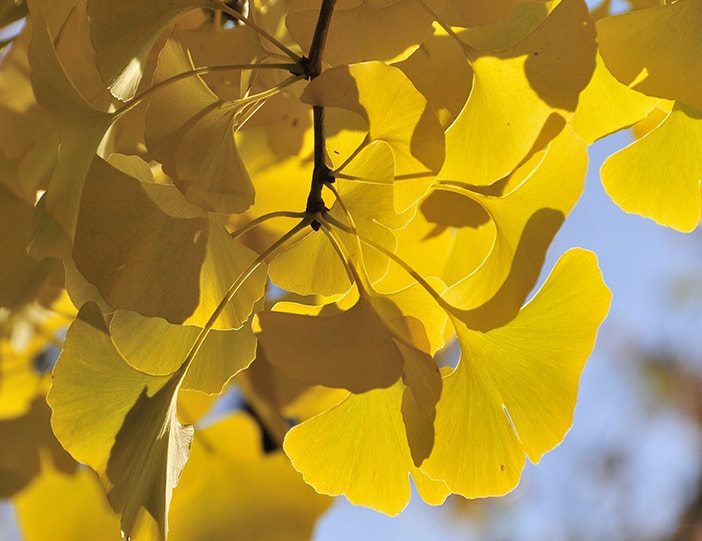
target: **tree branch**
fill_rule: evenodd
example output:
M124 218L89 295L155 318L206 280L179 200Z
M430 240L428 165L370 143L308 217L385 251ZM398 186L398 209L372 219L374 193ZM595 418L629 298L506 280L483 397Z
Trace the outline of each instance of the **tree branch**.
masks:
M331 174L331 170L326 163L326 149L324 131L324 107L314 105L313 110L314 148L314 166L310 190L307 201L306 212L312 214L327 211L322 195L323 186L334 182L334 178ZM318 76L321 72L322 55L331 18L336 0L323 0L317 22L308 58L304 60L303 66L305 70L306 77L311 80ZM310 224L315 231L319 229L320 223L316 219Z

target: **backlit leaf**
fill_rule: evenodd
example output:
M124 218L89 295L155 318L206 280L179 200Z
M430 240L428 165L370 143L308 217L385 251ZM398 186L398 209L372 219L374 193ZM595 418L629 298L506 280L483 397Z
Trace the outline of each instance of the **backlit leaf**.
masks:
M597 329L607 313L611 296L601 277L594 254L580 249L574 249L564 254L541 289L510 323L485 333L470 329L459 311L451 316L461 349L461 356L457 369L445 378L442 397L437 406L434 449L421 468L432 478L443 479L452 491L468 497L480 497L503 494L513 489L519 480L526 456L533 462L538 462L543 454L559 444L571 426L581 372L594 344Z
M594 28L588 16L587 6L581 0L564 0L534 30L514 45L488 54L473 50L466 53L475 74L471 94L459 116L446 132L446 151L448 158L439 174L442 179L460 180L475 185L488 185L503 177L515 168L527 154L551 116L568 120L577 106L579 93L587 84L594 70L596 45Z
M184 366L172 375L153 376L138 371L129 365L114 347L102 317L95 305L86 304L68 331L64 348L55 368L53 383L47 399L53 411L52 426L59 441L80 462L88 465L98 473L113 507L122 514L121 527L127 537L165 540L168 531L167 516L172 491L188 458L193 429L177 422L175 407L177 390L182 380Z
M626 211L643 215L659 223L681 231L692 231L699 224L702 206L700 187L702 176L702 112L678 102L662 123L652 131L622 150L609 157L602 166L601 176L604 187L613 200Z

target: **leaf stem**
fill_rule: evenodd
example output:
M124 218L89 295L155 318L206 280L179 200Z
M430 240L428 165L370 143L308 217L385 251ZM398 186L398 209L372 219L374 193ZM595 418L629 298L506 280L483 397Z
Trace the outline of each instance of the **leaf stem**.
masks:
M248 26L255 31L261 36L278 48L295 62L299 64L303 59L298 55L265 30L253 22L250 18L246 17L234 9L223 3L218 3L217 7L233 18Z
M216 321L243 284L256 270L266 259L273 255L284 246L284 244L300 231L309 225L312 218L306 215L304 218L257 257L232 283L196 338L180 368L186 370L197 354L204 341L213 327Z
M281 217L301 219L305 217L305 213L301 212L287 211L275 211L260 216L252 220L248 223L230 234L231 237L235 239L241 236L257 226L269 220Z
M254 69L283 69L289 71L300 68L299 64L277 63L259 63L255 64L239 64L216 66L206 66L183 72L179 74L164 80L152 86L120 107L113 113L115 117L119 117L134 108L153 93L163 88L191 77L212 73L226 71Z

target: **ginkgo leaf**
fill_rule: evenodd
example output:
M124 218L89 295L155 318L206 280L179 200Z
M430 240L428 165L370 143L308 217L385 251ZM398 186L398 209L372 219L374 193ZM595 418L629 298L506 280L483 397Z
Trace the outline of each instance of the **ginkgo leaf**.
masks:
M37 210L41 214L36 223L42 226L34 229L29 248L31 254L38 259L48 256L62 257L68 250L74 235L83 184L98 146L113 120L112 114L96 110L82 97L67 77L58 61L52 42L42 17L38 17L34 22L32 40L29 47L29 59L32 66L31 76L33 89L38 101L54 118L59 126L61 142L58 151L58 158L42 206Z
M244 102L236 101L221 101L199 77L190 77L161 88L150 100L146 120L146 142L150 153L163 164L164 168L188 200L208 210L226 213L241 213L252 205L254 198L254 190L245 167L239 155L234 138L234 128ZM154 79L156 84L195 68L187 53L177 41L169 40L161 51Z
M648 217L659 223L681 231L691 231L696 228L700 220L702 205L700 187L702 180L702 112L678 101L663 122L643 137L607 159L601 169L601 178L606 191L623 210Z
M324 385L330 387L345 388L358 393L374 388L391 386L400 376L402 371L403 358L392 335L384 325L368 299L362 294L350 309L328 315L322 313L316 316L288 312L266 311L257 313L260 329L257 336L270 363L284 371L288 375L309 385Z
M266 541L304 541L309 540L316 521L332 502L331 498L318 494L302 480L298 473L291 468L289 461L280 450L266 454L261 447L261 432L253 418L243 413L235 413L195 434L190 460L173 498L170 541L228 541L233 538Z
M551 115L568 120L576 108L580 91L586 86L594 70L596 46L594 27L588 16L587 6L580 0L564 0L534 30L514 45L488 54L469 48L467 54L474 73L472 92L462 111L446 132L446 160L439 174L439 178L458 180L475 185L488 185L508 174L522 161L534 144Z
M393 200L392 172L393 164L392 154L388 145L382 141L377 141L365 147L345 166L340 169L343 175L336 183L336 189L340 200L334 203L329 212L330 216L354 229L361 238L370 238L390 251L395 251L397 244L393 230L404 227L414 213L413 207L401 213L395 211ZM270 264L270 279L281 288L301 294L339 295L345 293L351 285L344 267L334 248L322 233L310 231L306 236L288 248ZM381 279L387 271L389 262L386 256L366 245L360 246L365 271L370 281L375 282ZM357 253L359 244L355 236L339 230L338 235L350 253Z
M430 31L433 19L431 12L424 8L421 3L414 0L338 0L335 5L324 50L324 60L332 65L347 64L373 60L395 61L407 56L412 52ZM286 25L291 34L305 50L309 52L321 4L319 0L290 0ZM437 0L432 0L430 4L437 4ZM364 39L357 39L360 34Z
M304 102L325 107L335 107L352 111L361 116L368 124L368 134L365 145L375 141L385 141L391 148L394 160L394 178L404 177L395 181L394 205L398 211L403 211L423 195L444 160L444 148L443 129L423 97L400 70L379 62L369 62L348 66L341 66L327 70L310 82L301 97Z
M510 16L514 8L515 0L494 0L490 2L484 2L477 0L448 0L444 9L440 14L440 19L447 24L454 26L468 27L489 25L506 18Z
M543 454L559 444L571 426L581 372L594 344L597 329L608 311L611 294L602 280L594 253L576 248L563 255L538 293L509 324L486 332L472 330L459 310L451 315L461 351L458 368L444 379L442 397L437 406L434 448L421 469L433 478L444 480L452 491L468 497L480 497L503 494L513 489L519 480L526 456L533 462L538 462Z
M156 375L163 375L172 373L179 368L202 329L201 327L172 325L160 318L147 318L136 313L118 309L110 323L110 332L116 347L128 362L140 371ZM230 378L247 367L254 360L256 349L256 339L249 323L240 328L232 330L212 330L208 334L194 358L182 384L183 389L193 389L208 393L219 393Z
M538 278L548 247L563 221L582 193L588 161L585 143L569 128L565 128L551 143L543 155L537 155L521 169L517 169L508 180L509 185L514 187L501 196L467 190L461 193L478 203L494 223L494 244L482 263L445 292L444 297L449 303L466 310L475 310L471 316L475 326L484 330L502 324L511 318L524 301ZM453 199L447 199L446 204L434 210L434 220L440 221L451 216L451 205L456 203ZM466 245L456 244L451 257L460 260L466 250ZM473 241L471 237L465 237L465 241Z
M604 18L597 22L598 40L601 54L610 72L624 84L648 95L680 101L702 111L702 38L702 0L680 0L676 2Z
M113 508L122 514L121 526L125 536L139 539L142 534L165 540L168 528L167 517L172 491L188 458L193 429L178 422L175 409L176 395L184 374L185 364L174 374L159 376L148 375L131 367L114 347L101 314L94 304L86 304L68 331L63 350L54 369L53 382L47 400L53 411L51 422L55 434L64 447L80 462L88 465L99 474Z
M125 100L131 99L135 94L143 73L143 69L150 51L161 32L182 13L197 7L217 8L218 4L214 1L202 0L153 0L146 2L123 1L116 4L107 0L88 0L88 10L92 41L95 49L98 66L105 82L115 97Z
M61 446L52 433L49 418L51 413L42 395L38 397L36 393L25 415L0 420L0 498L10 498L28 485L42 470L42 460L51 461L55 469L70 473L75 471L77 465Z
M470 65L465 60L465 55L459 42L439 29L435 29L432 35L423 41L418 49L407 59L394 65L403 71L426 99L444 128L448 127L458 115L462 109L468 97L473 81L473 73ZM452 84L445 84L450 80Z
M224 297L230 286L254 264L256 254L230 237L218 218L187 202L175 187L137 180L98 158L90 170L84 191L75 242L72 255L78 269L87 280L96 286L110 306L136 311L143 315L161 317L173 323L204 326ZM248 320L255 302L264 294L266 271L261 263L244 281L215 324L216 329L238 329Z
M33 207L17 198L0 185L0 229L4 232L0 239L0 253L4 254L0 261L0 306L15 309L34 298L50 272L55 268L56 260L48 259L37 262L26 253L27 232L31 222Z
M80 468L71 475L49 467L25 490L13 499L19 530L24 541L42 541L49 539L56 541L92 541L99 539L106 541L121 541L119 517L111 508L96 475L89 468Z
M602 137L629 126L645 117L653 108L658 100L632 90L619 82L607 70L598 52L596 67L590 82L580 94L578 105L570 124L581 137L589 144Z
M292 428L285 437L284 448L294 467L303 474L304 480L322 494L343 495L353 504L367 506L392 516L401 512L408 503L410 496L409 474L411 474L423 500L433 505L440 505L449 493L444 482L428 479L413 463L403 425L402 415L400 411L404 386L399 382L387 389L375 389L359 395L351 394L337 406Z

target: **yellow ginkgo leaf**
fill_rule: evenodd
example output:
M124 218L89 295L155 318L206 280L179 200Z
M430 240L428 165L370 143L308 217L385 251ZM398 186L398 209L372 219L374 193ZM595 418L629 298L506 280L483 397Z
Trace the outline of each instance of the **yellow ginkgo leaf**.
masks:
M490 2L485 2L478 0L448 0L444 9L440 15L441 21L453 26L468 27L489 25L506 18L510 16L514 8L515 0L494 0Z
M652 96L681 101L697 109L702 110L702 16L702 0L679 0L679 1L601 19L597 22L598 40L601 54L610 72L623 83L636 90Z
M466 310L473 310L471 319L475 328L487 329L504 324L513 317L538 279L548 246L583 190L588 158L585 144L570 128L566 128L549 145L544 153L535 155L523 168L517 169L508 180L507 194L499 195L466 190L461 193L479 204L494 224L494 242L484 261L467 275L454 284L445 292L444 297L449 303ZM469 245L456 243L451 257L460 260ZM440 207L445 216L451 216L451 207ZM458 240L472 242L473 238L466 236ZM439 220L436 209L434 219ZM480 230L489 234L491 230Z
M696 228L700 220L702 205L700 187L702 179L702 113L678 101L663 122L643 137L607 159L601 169L601 178L606 191L619 206L626 211L642 215L659 223L687 233Z
M359 395L351 394L337 406L292 428L285 437L284 448L294 467L303 474L306 482L322 494L343 495L353 504L367 506L392 516L399 514L408 503L410 496L409 474L411 474L422 498L428 503L435 505L441 504L449 493L444 482L429 479L414 465L403 426L401 407L404 386L399 382L387 389L375 389Z
M564 254L539 292L508 324L485 333L471 329L458 311L451 315L461 349L461 356L457 369L444 379L441 399L437 405L434 449L420 467L432 478L444 480L452 491L468 497L480 497L505 494L514 488L519 480L526 456L533 462L538 462L543 454L559 444L571 426L581 372L594 344L597 329L607 313L611 295L603 281L594 254L579 248Z
M610 74L598 52L596 67L590 82L580 95L578 106L570 124L581 137L589 144L598 139L637 122L645 117L655 106L658 100L632 90L618 81Z
M49 460L55 468L65 472L74 472L77 467L76 463L61 446L52 432L49 420L51 413L42 394L37 397L36 393L26 413L17 417L0 420L0 498L9 498L24 488L33 479L41 473L43 460Z
M483 53L475 49L468 49L467 54L474 73L472 92L462 111L446 132L446 161L438 176L443 179L458 180L475 185L488 185L510 173L527 155L552 115L557 123L569 119L576 108L580 91L586 86L594 70L596 46L594 27L588 16L587 6L580 0L564 0L530 33L513 46L490 53Z
M61 143L58 150L58 159L52 174L47 192L43 197L44 203L37 210L39 217L29 247L30 252L37 260L47 256L62 257L70 248L70 243L74 236L79 205L84 182L98 146L114 118L112 114L94 109L80 94L66 75L58 61L54 47L43 19L39 17L34 21L32 40L29 47L29 59L32 66L31 76L33 89L39 103L53 116L59 127Z
M396 381L402 373L403 357L392 335L385 326L365 294L361 294L358 300L350 309L328 315L323 312L316 316L287 312L269 311L257 313L260 329L258 338L270 363L284 371L288 376L310 385L324 385L330 387L345 388L357 393L380 387L388 387Z
M444 160L444 144L443 129L424 99L401 70L379 62L370 62L348 66L340 66L325 71L308 85L300 98L307 103L350 110L361 116L368 124L368 135L361 147L376 141L384 141L389 145L393 155L395 183L394 205L399 212L404 211L423 195Z
M239 101L221 101L199 77L192 76L163 87L150 99L146 120L145 138L149 152L157 159L189 201L208 210L226 213L242 213L254 203L254 189L243 162L239 155L234 137L235 124L243 104ZM161 51L154 80L156 84L195 68L188 55L179 42L169 40Z
M178 422L175 408L177 391L181 383L186 365L173 374L161 376L148 375L131 367L115 348L98 307L89 303L83 307L68 332L64 346L53 373L53 384L46 399L53 411L51 423L57 438L76 460L93 468L99 475L113 508L122 514L121 529L127 537L165 540L168 528L167 517L172 491L188 458L193 429Z
M135 312L117 310L110 323L110 332L116 347L128 362L137 369L150 374L159 375L170 374L179 368L202 329L201 327L173 325L160 318L147 318ZM256 339L249 323L238 329L210 331L192 362L183 382L183 389L193 389L208 393L219 393L232 376L244 369L254 360L256 348Z
M121 541L119 516L111 509L98 479L90 469L80 468L71 475L49 467L24 490L13 499L19 530L24 541L42 541L49 539L56 541L92 541L99 539L106 541Z
M124 100L131 99L135 94L143 73L144 66L152 47L163 30L182 13L197 7L217 8L217 2L205 0L157 0L146 2L123 1L115 4L107 0L88 0L88 12L92 42L95 49L98 66L104 80L114 96Z
M124 173L97 157L88 175L83 195L79 223L72 255L79 271L90 283L94 284L110 306L132 310L146 316L161 317L175 324L205 325L236 279L245 279L215 324L215 328L226 329L239 328L248 320L254 304L264 293L266 272L260 264L249 277L243 275L255 264L256 254L230 237L218 218L187 202L174 186L153 184L146 177L141 181Z
M266 454L261 447L261 432L252 418L244 413L236 413L201 431L196 432L188 465L174 494L169 540L174 541L228 541L233 538L263 541L305 541L309 539L317 519L332 504L332 499L316 493L291 467L288 458L279 450Z
M324 49L323 60L333 65L348 64L372 60L392 61L401 59L409 55L430 31L433 19L431 13L419 2L412 0L339 0L335 4ZM291 34L295 38L305 51L309 51L320 10L321 2L317 0L292 0L286 20L286 25ZM361 34L364 39L357 39ZM435 4L436 0L429 2Z

